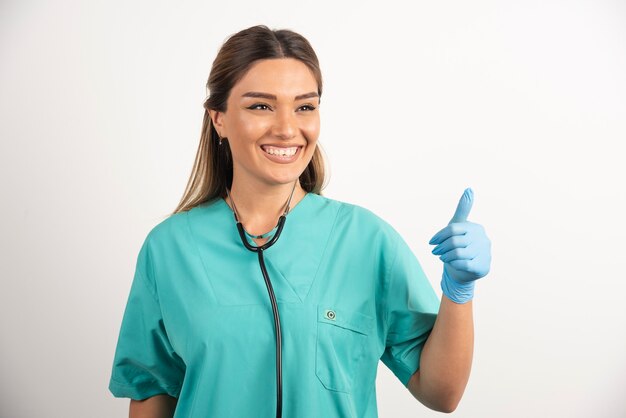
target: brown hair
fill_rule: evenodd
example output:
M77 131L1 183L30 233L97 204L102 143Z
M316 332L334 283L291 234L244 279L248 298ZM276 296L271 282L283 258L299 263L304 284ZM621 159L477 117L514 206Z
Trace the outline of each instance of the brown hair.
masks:
M294 58L299 60L311 70L316 79L320 98L322 94L322 78L318 59L310 43L301 35L290 30L272 30L264 25L257 25L241 31L231 36L224 42L213 63L206 87L210 94L203 105L205 111L200 141L191 175L180 203L172 214L188 210L202 203L221 197L226 197L226 188L231 188L233 177L233 161L228 141L223 141L223 145L218 145L219 136L212 124L209 109L225 112L228 98L232 88L246 73L257 60L281 58ZM318 141L318 145L308 165L299 178L300 184L305 191L320 194L325 185L325 164Z

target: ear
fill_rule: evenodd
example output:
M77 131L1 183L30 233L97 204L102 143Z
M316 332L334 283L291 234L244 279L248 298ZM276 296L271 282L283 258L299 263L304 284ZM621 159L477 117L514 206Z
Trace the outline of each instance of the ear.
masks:
M224 116L223 112L221 112L211 109L208 110L208 111L210 115L212 122L213 125L221 137L226 137L229 135L224 131L223 120L223 116Z

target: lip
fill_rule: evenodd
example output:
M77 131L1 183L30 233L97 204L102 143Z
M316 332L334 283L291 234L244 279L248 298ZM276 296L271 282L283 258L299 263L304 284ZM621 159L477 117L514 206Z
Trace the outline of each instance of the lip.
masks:
M282 148L297 147L296 153L291 157L287 159L277 156L266 153L262 148L262 146L259 146L259 151L268 159L273 162L281 164L287 164L295 162L299 157L304 146L295 144L288 147L281 145L280 147ZM262 144L265 145L272 145L270 144Z
M304 147L303 146L305 145L301 144L293 144L275 143L264 143L266 144L261 144L260 147L267 146L271 146L281 148Z

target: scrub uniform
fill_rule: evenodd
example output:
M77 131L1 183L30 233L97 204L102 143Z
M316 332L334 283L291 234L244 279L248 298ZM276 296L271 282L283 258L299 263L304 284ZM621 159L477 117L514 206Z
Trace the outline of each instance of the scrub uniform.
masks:
M406 385L419 364L421 350L434 324L440 302L412 251L396 230L372 212L360 206L309 193L288 213L282 235L263 255L278 303L283 341L283 414L285 418L377 417L375 381L379 359ZM161 393L179 398L174 418L275 417L276 400L275 332L271 305L256 253L247 250L242 244L231 209L222 197L173 215L155 226L148 234L138 254L136 269L120 330L109 387L114 396L141 400Z

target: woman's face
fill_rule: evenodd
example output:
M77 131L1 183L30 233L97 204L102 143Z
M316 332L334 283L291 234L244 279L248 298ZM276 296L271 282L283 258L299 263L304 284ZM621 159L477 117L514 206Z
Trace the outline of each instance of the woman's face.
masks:
M305 169L312 157L317 143L320 127L318 86L315 78L307 66L298 60L290 58L260 60L254 64L239 82L233 86L227 101L227 112L210 111L213 123L220 135L228 138L233 158L234 182L261 182L271 185L291 183L297 179Z

